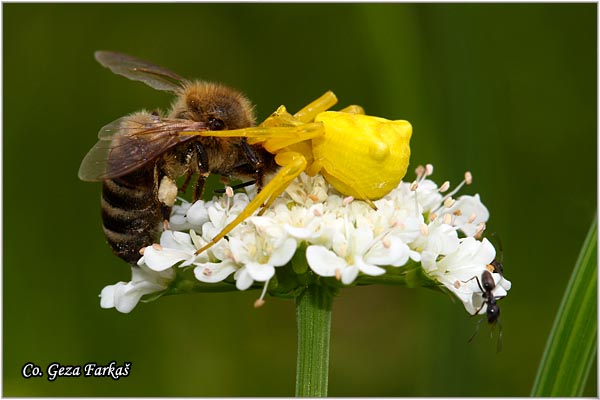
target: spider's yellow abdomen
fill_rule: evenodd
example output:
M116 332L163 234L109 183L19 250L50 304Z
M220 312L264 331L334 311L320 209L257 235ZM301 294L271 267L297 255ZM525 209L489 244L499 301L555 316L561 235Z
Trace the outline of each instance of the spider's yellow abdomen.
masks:
M314 161L322 166L321 174L342 194L350 195L358 199L376 199L381 198L397 186L406 173L409 162L410 152L409 143L413 129L408 121L394 121L366 115L327 111L317 115L314 122L323 122L326 134L312 139Z

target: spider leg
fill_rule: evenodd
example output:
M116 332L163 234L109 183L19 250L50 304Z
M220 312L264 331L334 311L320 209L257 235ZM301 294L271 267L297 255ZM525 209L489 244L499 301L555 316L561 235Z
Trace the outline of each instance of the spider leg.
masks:
M180 133L180 135L185 135L215 137L244 137L249 139L248 144L263 143L263 147L271 153L275 153L279 150L292 144L298 143L324 134L324 126L321 122L313 123L301 124L296 126L252 127L232 130L214 131L185 131Z
M208 243L197 251L196 254L200 254L208 249L222 239L239 224L249 217L265 203L264 209L273 202L275 198L284 191L287 187L306 167L306 159L299 153L285 152L277 155L276 160L282 163L282 167L274 177L246 207L242 212Z
M300 110L294 114L294 118L302 122L306 123L314 120L314 119L318 114L327 110L337 103L337 98L332 91L328 91L320 97L307 105Z
M338 111L352 114L365 114L365 110L361 106L357 105L350 105L340 110Z

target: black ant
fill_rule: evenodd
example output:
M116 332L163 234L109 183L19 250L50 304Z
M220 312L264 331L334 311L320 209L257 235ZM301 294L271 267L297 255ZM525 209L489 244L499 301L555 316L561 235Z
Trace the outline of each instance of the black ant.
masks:
M487 305L486 312L486 316L488 324L493 327L498 324L499 332L498 337L497 352L500 352L502 347L502 328L499 321L500 309L496 302L505 296L496 296L492 293L496 286L492 273L499 273L502 277L503 271L503 267L501 262L494 260L487 267L488 269L483 272L481 276L481 280L476 276L462 283L465 283L475 279L482 293L483 303L480 308L476 311L474 315L478 315L483 308L484 305ZM478 333L480 324L483 320L483 319L478 322L475 332L468 341L470 343Z

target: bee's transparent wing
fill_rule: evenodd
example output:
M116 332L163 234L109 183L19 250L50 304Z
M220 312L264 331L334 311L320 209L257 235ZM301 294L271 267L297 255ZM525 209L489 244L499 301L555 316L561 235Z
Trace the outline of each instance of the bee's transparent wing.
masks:
M158 66L146 61L124 54L106 51L96 51L95 56L96 60L103 66L108 68L113 72L135 81L140 81L155 89L164 91L177 92L180 90L185 79L173 72L163 67Z
M99 181L118 177L137 170L158 157L177 144L182 143L195 137L194 135L181 135L180 133L186 131L203 131L208 129L201 123L188 120L174 120L162 119L148 114L124 117L112 122L101 129L98 135L100 140L95 144L82 161L78 174L79 178L84 181Z

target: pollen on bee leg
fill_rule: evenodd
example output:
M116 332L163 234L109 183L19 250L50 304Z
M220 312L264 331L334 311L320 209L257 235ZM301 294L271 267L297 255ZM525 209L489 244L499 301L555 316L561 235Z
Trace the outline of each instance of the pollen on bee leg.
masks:
M161 244L155 243L153 245L152 243L152 248L158 251L162 251L163 250L163 246L159 245Z
M487 264L485 268L491 273L492 273L497 269L491 264Z
M345 206L351 203L354 199L354 197L352 196L348 196L346 197L342 200L342 204Z
M157 195L159 201L168 206L171 207L174 205L178 192L178 188L174 180L169 177L169 176L164 175L159 185Z

